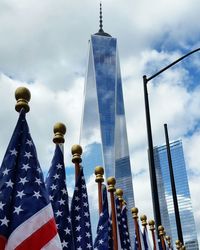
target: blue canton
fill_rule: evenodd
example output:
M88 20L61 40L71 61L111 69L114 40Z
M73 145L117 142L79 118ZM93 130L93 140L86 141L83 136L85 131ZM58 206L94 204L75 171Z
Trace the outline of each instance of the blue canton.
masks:
M74 249L73 246L71 220L69 209L68 199L68 195L66 183L66 177L64 164L63 153L61 150L61 145L56 145L54 156L52 160L52 163L47 176L46 181L46 185L49 196L53 209L58 231L61 241L63 250L70 250Z
M81 167L77 182L76 183L71 206L71 216L72 226L74 241L75 250L82 250L93 249L92 239L91 226L90 218L89 207L87 192L85 180L83 172L83 170Z

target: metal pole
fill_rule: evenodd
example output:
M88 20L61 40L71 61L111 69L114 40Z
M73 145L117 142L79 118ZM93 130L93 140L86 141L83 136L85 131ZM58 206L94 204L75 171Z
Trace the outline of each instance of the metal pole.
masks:
M151 182L151 186L153 205L154 214L156 227L157 237L158 235L158 226L162 224L161 221L160 209L158 193L157 182L156 175L154 158L153 145L152 133L151 129L150 114L148 97L147 86L147 80L146 75L143 76L144 92L145 109L146 119L147 132L148 142L148 152L149 166L150 178Z
M167 152L170 177L172 192L173 201L175 214L177 229L178 238L182 244L184 244L182 230L180 216L178 203L176 189L175 185L175 181L174 177L173 168L171 154L169 140L167 125L168 124L164 124L165 135L166 143Z
M134 222L136 237L138 244L138 250L142 250L140 235L138 221L138 209L135 207L131 209L132 215Z
M116 190L115 186L116 182L115 178L113 177L109 177L107 180L108 188L108 192L110 192L111 209L112 223L112 234L113 246L113 250L118 250L118 246L117 229L116 212L115 204L115 200L114 193Z
M104 178L103 177L104 171L103 167L99 166L98 165L95 169L95 173L96 177L95 182L99 183L98 184L98 198L99 210L99 214L101 214L103 209L103 205L102 190L102 182L104 182Z

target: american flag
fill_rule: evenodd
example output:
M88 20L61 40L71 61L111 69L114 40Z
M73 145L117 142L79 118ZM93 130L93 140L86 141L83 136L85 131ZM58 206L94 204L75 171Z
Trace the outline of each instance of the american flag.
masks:
M52 160L52 163L47 176L46 181L46 185L49 196L53 209L58 231L61 241L63 249L64 250L70 250L74 249L73 246L72 234L71 223L71 219L69 209L68 199L68 195L66 183L66 177L64 163L64 159L62 149L62 145L56 145L54 156Z
M105 185L102 185L103 202L103 206L102 213L100 213L99 220L97 228L97 235L94 244L94 250L102 250L109 249L109 241L111 234L111 228L109 216L108 205L107 194L107 190Z
M115 202L116 201L117 218L119 233L121 245L121 248L124 250L130 250L131 248L129 233L128 225L127 214L127 210L125 205L124 204L121 211L121 209L119 200L116 196Z
M146 250L152 250L152 249L149 238L147 229L148 228L144 227L143 232L143 238L145 249Z
M25 115L24 109L22 109L15 129L10 141L0 169L0 250L14 250L12 249L23 250L37 250L41 249L46 250L58 250L62 249L59 237L57 231L52 209L45 186L41 169L37 157L36 150L31 137Z
M74 241L75 250L82 250L93 249L92 239L91 226L89 208L88 198L87 194L87 190L84 176L83 172L83 168L81 167L79 176L76 183L71 206L71 216L72 226Z

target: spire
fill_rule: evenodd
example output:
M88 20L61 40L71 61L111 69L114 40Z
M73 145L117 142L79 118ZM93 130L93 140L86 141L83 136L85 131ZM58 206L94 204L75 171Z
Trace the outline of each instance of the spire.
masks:
M103 27L103 20L102 7L102 3L100 0L100 14L99 19L100 17L99 22L99 29L98 33L95 33L95 35L107 36L111 37L111 35L107 34L109 33L104 32Z
M103 29L103 21L102 8L102 4L100 1L100 17L99 15L100 19L100 22L99 29L100 27L99 32L104 32Z

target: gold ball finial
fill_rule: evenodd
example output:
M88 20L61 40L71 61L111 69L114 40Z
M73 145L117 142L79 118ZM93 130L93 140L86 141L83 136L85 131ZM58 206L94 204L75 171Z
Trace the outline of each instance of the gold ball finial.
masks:
M142 226L146 227L147 225L147 216L146 215L142 215L141 214L140 219L142 223Z
M115 187L116 181L114 177L110 177L107 179L108 191L109 192L115 192L116 188Z
M177 249L181 249L181 245L182 245L180 241L181 240L176 240L175 245L176 243L176 247Z
M82 161L81 157L82 153L82 147L80 145L76 144L74 145L73 145L71 149L72 157L72 162L75 163L81 163Z
M104 182L104 177L103 179L104 171L103 167L99 166L96 166L95 171L96 179L95 180L98 184L100 181L100 183Z
M29 112L30 108L28 104L28 102L29 102L31 98L31 94L29 90L25 87L18 87L15 92L15 98L17 102L15 106L15 110L18 112L20 112L22 108L24 108L26 113Z
M123 190L121 189L116 189L116 194L119 200L119 201L123 201Z
M155 224L154 220L149 220L148 225L149 223L149 229L152 231L156 230L155 229Z
M165 235L164 228L161 224L158 228L158 231L160 236L164 236Z
M132 217L137 219L138 217L138 208L134 207L131 209L132 215Z
M171 246L171 240L170 236L166 235L165 238L169 247Z
M57 144L64 143L65 141L64 136L66 132L66 126L62 123L59 122L55 124L53 129L54 133L54 135L53 142Z

